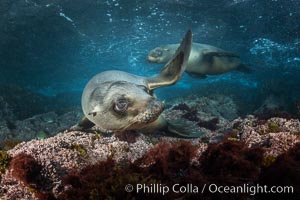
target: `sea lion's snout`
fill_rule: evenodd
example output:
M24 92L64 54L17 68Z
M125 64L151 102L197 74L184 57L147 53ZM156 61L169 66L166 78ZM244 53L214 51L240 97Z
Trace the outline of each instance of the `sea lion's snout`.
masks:
M165 104L163 102L156 100L152 101L152 102L149 107L150 107L151 110L153 110L153 112L161 114L161 113L164 109L165 108Z
M147 56L147 61L150 62L155 62L157 60L155 58L150 55Z
M147 124L152 122L156 120L160 115L163 111L165 107L164 103L155 99L151 99L146 108L145 112L141 113L137 118L140 123Z
M150 52L147 57L147 60L150 62L160 62L160 60L163 54L163 50L159 48L157 48L155 49L150 51Z
M153 63L159 62L159 57L154 55L155 54L151 53L147 56L147 61L150 62L155 62Z

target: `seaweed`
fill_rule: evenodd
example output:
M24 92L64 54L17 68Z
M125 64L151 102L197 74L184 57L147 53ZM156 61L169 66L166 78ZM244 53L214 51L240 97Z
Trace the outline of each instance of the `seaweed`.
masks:
M0 141L0 147L5 150L6 150L6 151L11 149L15 147L15 146L21 142L20 140L14 139L5 139L7 140Z
M9 167L9 162L10 164L11 159L10 155L5 151L0 151L0 173L4 173L7 168Z
M14 177L20 181L26 186L27 186L29 191L34 194L35 197L41 200L52 200L56 199L53 194L53 193L50 192L51 188L51 186L50 186L52 182L41 174L42 170L42 165L41 165L30 155L28 155L24 153L21 153L12 158L12 159L9 167L11 171L13 177Z
M57 200L57 198L55 198L55 197L52 193L48 192L38 192L38 190L35 194L35 197L40 200Z
M199 176L203 177L198 170L191 168L190 160L195 154L196 148L188 142L181 142L173 144L162 142L153 148L139 160L134 163L126 165L118 165L110 158L105 161L100 162L94 165L87 166L81 171L75 171L63 178L64 185L71 187L60 195L58 199L112 199L110 198L119 199L151 199L155 198L160 199L162 198L161 194L157 194L145 195L145 193L138 193L134 191L130 193L126 192L123 188L129 183L133 185L140 184L151 186L151 184L159 184L170 185L181 181L181 183L188 183L192 181L198 184L200 179ZM178 196L178 194L169 194L168 198L172 198L172 195Z
M228 130L225 132L227 138L234 138L238 139L240 135L240 131L237 129L233 128Z
M234 141L226 140L218 144L214 144L210 145L200 158L200 163L202 163L202 167L203 173L209 176L210 180L215 183L237 184L254 181L258 178L260 172L258 166L260 166L262 161L262 155L263 151L259 148L254 148L250 149L243 143Z
M268 167L273 164L276 160L276 157L269 155L271 156L264 156L263 159L262 166L264 167Z
M207 181L206 184L224 185L231 186L240 186L244 184L252 185L254 181L256 181L259 176L263 150L260 148L248 148L244 143L225 139L224 141L218 144L214 144L210 145L206 151L202 154L199 160L202 174L206 176ZM216 193L212 194L207 191L203 194L209 197L213 197L213 199L249 199L249 194L242 193L236 194L232 194Z
M89 199L93 200L100 199L132 199L132 196L137 194L133 192L129 193L124 190L125 185L130 184L134 185L138 183L154 183L154 181L128 166L124 167L118 165L110 158L105 161L100 162L94 165L87 166L79 172L78 171L74 171L63 179L64 185L72 186L58 197L58 199L68 200L69 199Z
M74 143L72 145L71 143L71 148L77 151L80 155L84 157L87 156L87 151L84 147L83 145Z
M277 123L273 122L269 121L271 122L268 122L268 131L272 133L275 133L280 132L280 127Z
M40 175L42 168L42 166L31 156L24 153L21 153L12 158L11 162L10 163L10 168L12 171L12 175L16 178L21 181L26 185L28 186L37 185L39 178L40 180Z
M136 139L139 135L140 134L134 131L123 131L125 132L115 133L115 136L121 141L125 141L129 143L135 143L136 141Z
M137 161L143 165L149 166L149 170L152 174L155 174L155 177L161 179L170 178L174 179L175 178L180 178L181 174L189 169L189 163L192 157L194 157L196 152L196 148L188 142L182 141L183 142L176 143L171 145L170 143L162 142L157 145L153 148L148 151L141 159ZM151 163L155 163L151 165Z
M287 153L280 156L275 161L269 162L269 158L263 158L263 149L259 147L255 148L249 148L243 142L231 141L227 138L217 144L211 144L205 152L198 159L198 164L194 164L190 161L196 158L197 147L191 143L186 141L174 142L161 142L147 152L144 156L133 163L127 162L117 163L111 158L86 167L80 170L75 169L63 178L63 184L66 188L57 198L66 200L71 199L170 199L192 199L199 197L199 193L178 193L170 192L162 196L160 192L148 194L143 192L139 192L134 188L132 192L126 192L124 188L128 183L134 187L138 184L144 184L150 187L155 184L162 186L167 186L171 187L175 184L179 184L182 186L189 184L200 186L212 183L219 185L239 186L245 184L251 186L255 184L266 185L271 185L275 183L295 186L297 192L299 188L299 170L294 170L300 168L300 144L297 145ZM236 194L213 194L206 190L201 196L202 199L249 199L250 195L246 193ZM36 195L41 199L54 199L53 195L46 192L40 192Z
M265 199L266 195L273 199L284 199L288 198L293 199L299 199L300 197L300 158L300 143L297 143L295 146L286 152L279 156L278 156L276 160L268 166L262 168L261 176L259 178L258 183L261 185L266 185L269 189L273 186L282 186L280 187L289 186L293 186L293 193L286 192L279 194L280 193L274 194L258 194L259 199Z
M171 199L175 198L194 199L198 194L192 194L169 193L164 196L158 196L161 194L155 194L147 195L134 191L130 193L124 192L125 185L129 183L133 185L140 183L150 185L155 183L168 186L170 187L176 183L183 185L191 184L199 186L206 183L225 184L235 184L250 183L257 180L262 158L262 150L258 148L250 149L246 147L243 143L233 142L227 140L217 145L211 145L199 160L201 165L197 166L190 163L191 159L195 157L197 148L190 143L185 141L174 143L161 142L149 151L141 158L134 163L123 166L118 165L111 158L106 161L100 162L95 165L88 166L79 172L75 171L64 178L64 185L71 185L68 190L61 194L60 199L106 199L111 198L134 199L145 199L158 198ZM211 199L212 194L207 192L203 194L203 199ZM225 197L223 193L222 199L233 198L229 195ZM248 194L242 194L238 197L244 197ZM222 196L214 195L217 198Z
M94 134L91 139L91 145L93 149L95 145L95 141L101 138L103 136L101 134L95 131Z

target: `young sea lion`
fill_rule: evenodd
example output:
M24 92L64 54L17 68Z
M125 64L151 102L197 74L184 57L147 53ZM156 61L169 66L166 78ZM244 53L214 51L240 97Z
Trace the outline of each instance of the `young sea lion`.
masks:
M216 75L225 73L234 70L238 70L246 72L250 71L246 66L241 63L239 56L235 54L210 45L203 44L197 43L193 43L192 48L188 62L186 72L190 75L195 77L204 78L208 75ZM157 47L149 52L147 59L149 62L156 63L166 63L171 59L179 45L180 44L170 44Z
M177 122L167 122L161 115L165 105L154 96L153 90L157 88L174 84L178 81L186 68L189 55L191 50L192 38L192 32L188 31L180 45L176 51L174 51L174 55L157 76L151 77L144 77L138 76L121 71L106 71L96 75L90 80L83 91L82 100L82 108L86 118L77 126L86 128L95 125L99 127L101 131L110 133L115 132L120 132L130 130L138 130L142 132L151 132L159 130L164 130L185 137L197 137L202 134L193 130L192 131L191 126Z

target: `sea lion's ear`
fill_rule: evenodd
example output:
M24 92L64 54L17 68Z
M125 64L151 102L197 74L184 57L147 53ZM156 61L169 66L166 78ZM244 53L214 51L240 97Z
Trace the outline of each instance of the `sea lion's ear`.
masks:
M187 66L188 59L190 54L192 43L192 34L191 30L188 30L180 45L176 51L174 56L170 60L164 67L158 75L154 77L148 78L146 80L149 90L153 90L159 87L167 86L175 84L181 77Z
M83 117L79 123L71 127L70 128L68 131L81 131L89 129L93 127L94 126L96 125L88 119L89 118Z

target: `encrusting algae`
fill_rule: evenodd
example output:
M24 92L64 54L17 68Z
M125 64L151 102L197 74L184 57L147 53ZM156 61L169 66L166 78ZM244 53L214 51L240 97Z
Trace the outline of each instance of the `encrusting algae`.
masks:
M5 171L9 166L9 164L12 158L11 157L6 151L0 150L0 170L1 174L5 172Z

